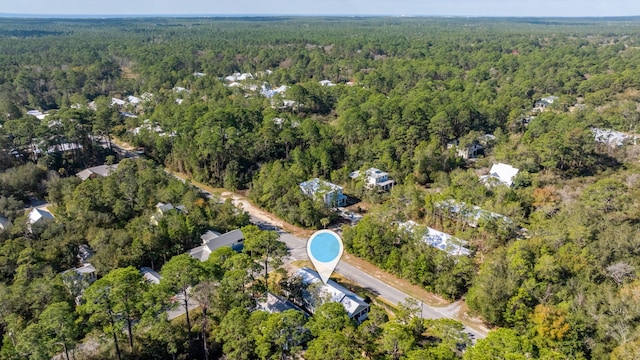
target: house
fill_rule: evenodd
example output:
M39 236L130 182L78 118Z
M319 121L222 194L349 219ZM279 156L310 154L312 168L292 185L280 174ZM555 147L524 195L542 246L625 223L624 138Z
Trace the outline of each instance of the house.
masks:
M137 105L141 103L142 101L142 99L138 97L131 95L130 94L127 98L127 100L130 104L135 105Z
M268 98L271 98L278 94L283 94L289 88L285 85L283 85L277 88L273 89L268 85L264 84L266 85L262 85L260 92L262 95Z
M111 106L117 105L117 106L121 107L125 105L127 103L124 100L116 98L112 98L111 101Z
M318 83L322 86L326 86L331 87L337 85L330 80L322 80Z
M84 147L80 144L74 143L63 143L61 144L57 144L53 146L50 146L47 151L49 154L58 153L62 153L69 152L81 149Z
M233 74L225 77L226 82L231 82L244 81L248 79L252 79L255 77L250 73L235 73Z
M515 168L507 164L499 163L493 165L490 170L488 175L481 176L479 180L490 186L496 182L501 183L510 187L513 183L514 178L519 173L519 169Z
M619 147L630 143L637 144L638 139L640 139L640 136L636 135L627 134L622 132L606 129L595 128L591 128L591 131L594 135L595 141L599 143L603 143L609 145L613 147Z
M470 205L463 202L459 202L453 199L449 199L436 203L435 208L443 212L445 216L452 218L459 219L463 221L471 227L476 227L484 222L496 220L501 221L506 224L513 224L513 221L509 217L483 209L477 206Z
M63 281L65 285L75 287L80 286L82 291L91 284L97 280L96 269L90 264L84 264L83 266L67 270L62 273Z
M173 91L178 93L185 92L189 94L191 92L190 90L183 87L182 87L177 86L172 89Z
M365 186L370 189L377 187L380 190L388 191L392 188L396 181L389 179L389 174L380 170L376 168L370 168L366 170L362 175L360 170L350 173L350 177L355 180L360 179L363 175L365 183Z
M347 198L343 193L343 187L315 178L308 181L298 184L304 194L313 198L314 199L320 198L327 207L338 207L345 206Z
M39 119L40 120L44 120L47 115L48 117L48 114L47 113L43 113L37 110L29 110L31 111L27 111L27 114L35 117Z
M431 246L445 252L453 256L466 256L471 255L472 251L462 246L467 244L467 242L442 232L429 227L426 227L421 239L422 241ZM414 221L412 220L399 224L399 227L415 234L417 225Z
M164 204L166 203L158 202L156 205L157 212L163 215L170 211L174 209L173 205L170 203Z
M4 217L5 216L0 216L0 231L2 231L6 229L10 226L11 223L8 218Z
M161 275L152 269L148 267L144 267L140 268L141 275L142 274L144 279L153 284L159 284L161 279Z
M67 270L61 273L62 280L64 284L75 299L76 304L80 305L82 294L91 284L97 280L96 269L90 264L84 264L83 266Z
M43 209L34 208L29 212L27 221L29 225L32 225L39 222L43 221L47 221L54 220L54 218L53 214L48 211L49 210Z
M362 323L368 316L370 306L364 299L330 279L325 285L321 279L320 275L315 271L305 267L298 270L294 276L301 277L302 285L307 288L302 291L302 299L304 308L312 314L314 313L316 308L327 301L341 303L344 307L349 317L359 323Z
M460 146L458 140L455 140L447 144L447 149L455 148L457 157L460 157L466 160L472 159L477 157L478 155L483 154L484 146L478 140L474 140L471 144L464 146Z
M158 202L156 205L156 214L151 215L150 222L152 225L157 226L160 219L165 215L170 212L174 210L182 213L187 214L188 212L187 208L183 205L179 205L174 207L171 203L166 203Z
M280 313L288 310L292 310L303 311L292 303L280 297L269 292L266 293L266 298L258 300L256 305L256 309L264 311L271 313Z
M203 243L202 245L192 249L188 253L190 256L201 261L206 261L212 252L219 248L227 246L237 251L241 250L243 246L244 236L240 228L221 235L218 233L210 230L201 236Z
M83 244L78 247L78 252L77 257L81 264L88 264L89 259L96 253L86 244Z
M116 171L118 164L114 164L112 165L101 165L85 169L81 171L76 174L82 181L89 179L93 179L97 177L106 177L110 175Z
M206 74L201 72L195 72L194 71L193 76L198 77L202 77L206 76Z
M560 99L556 96L548 96L550 97L546 97L542 98L534 103L534 106L533 111L535 111L540 112L544 110L549 106L554 103L554 101Z

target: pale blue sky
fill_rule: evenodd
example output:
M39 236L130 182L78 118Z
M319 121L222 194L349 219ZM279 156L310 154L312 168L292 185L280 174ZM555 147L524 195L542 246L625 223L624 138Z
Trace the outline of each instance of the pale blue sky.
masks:
M272 15L276 14L301 15L441 15L468 16L623 16L640 15L640 0L539 0L535 1L521 0L0 0L0 13L9 14L80 15L168 15L172 14L193 15L227 14L232 15Z

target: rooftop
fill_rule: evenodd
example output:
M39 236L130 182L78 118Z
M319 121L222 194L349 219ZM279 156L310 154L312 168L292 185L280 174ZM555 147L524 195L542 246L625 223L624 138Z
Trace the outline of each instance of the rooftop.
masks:
M326 189L332 191L338 190L342 191L344 189L340 186L323 180L320 180L319 178L315 178L299 184L300 186L306 193L313 194Z
M482 176L479 180L486 182L490 179L494 179L508 186L511 186L515 177L519 171L519 169L515 168L510 165L502 163L497 163L492 166L489 172L489 175Z
M162 277L159 273L148 267L143 267L139 269L144 278L151 283L155 284L159 284L160 281Z
M325 285L322 281L318 273L315 271L305 267L300 269L296 272L296 276L300 276L303 284L308 286L315 283L319 284L319 290L322 296L327 295L332 302L338 302L342 304L350 317L352 317L369 307L365 300L349 290L330 279ZM315 307L315 298L307 292L305 295L305 299L310 305Z
M426 227L422 240L429 245L438 249L444 251L453 256L459 256L461 255L466 256L471 254L471 251L463 246L468 243L465 241L429 227ZM404 223L399 224L400 227L412 232L416 232L417 223L411 220Z
M258 301L257 306L259 310L266 311L270 313L278 313L283 312L289 310L301 310L290 302L279 297L267 291L267 295L265 299L261 301Z
M117 170L118 164L111 165L101 165L93 167L88 168L77 173L76 175L84 181L91 177L95 175L98 176L105 177L110 175Z

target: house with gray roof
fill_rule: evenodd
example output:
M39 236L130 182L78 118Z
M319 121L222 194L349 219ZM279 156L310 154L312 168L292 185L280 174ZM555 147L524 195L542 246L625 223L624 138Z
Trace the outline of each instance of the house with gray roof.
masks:
M202 245L192 249L188 253L190 256L201 261L206 261L212 252L219 248L227 246L232 248L233 250L240 251L243 246L244 236L240 228L221 235L218 233L210 230L201 236L203 243Z
M411 220L399 224L399 227L413 233L418 234L423 242L435 248L448 253L449 255L456 256L468 256L472 254L471 250L465 247L468 243L466 241L429 227L424 227L424 229L419 228L417 223Z
M152 284L159 284L162 277L159 273L148 267L142 267L141 269L140 267L140 272L143 276L143 278Z
M344 307L349 317L359 323L362 323L367 318L370 307L368 303L361 297L332 280L330 280L325 284L317 272L305 267L299 269L294 276L300 277L302 283L305 288L302 292L303 305L306 310L313 314L318 307L327 301L341 303Z
M303 311L292 303L274 294L267 292L266 297L257 301L256 309L259 310L266 311L270 313L280 313L288 310L292 310Z
M92 179L98 177L107 177L113 173L117 170L118 164L113 164L111 165L101 165L93 167L88 168L81 171L76 174L83 182L88 179Z

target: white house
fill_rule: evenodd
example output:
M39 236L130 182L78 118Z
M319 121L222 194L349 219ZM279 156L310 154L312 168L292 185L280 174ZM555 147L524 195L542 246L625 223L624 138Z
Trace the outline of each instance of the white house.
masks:
M466 256L471 254L471 251L463 246L468 243L465 241L429 227L426 227L422 237L422 241L431 246L440 250L444 251L453 256ZM400 223L399 227L415 233L417 225L415 222L410 220L404 223Z
M472 227L476 227L483 222L495 220L499 220L506 224L513 224L513 220L506 216L483 209L477 206L467 204L463 202L459 202L453 199L449 199L436 203L435 207L446 214L444 215L462 220Z
M27 221L29 225L32 225L41 221L47 221L54 220L54 215L45 209L43 209L34 208L29 212Z
M337 85L330 80L322 80L318 83L322 86L326 86L331 87Z
M92 265L87 263L80 267L67 270L61 273L62 281L72 295L74 296L76 304L80 305L82 294L87 287L97 280L96 269Z
M130 94L127 98L127 100L130 104L135 105L137 105L141 103L142 101L142 99L138 97L131 95Z
M257 300L257 310L266 311L270 313L280 313L289 310L293 310L302 311L292 303L273 294L267 291L266 298Z
M35 117L39 119L40 120L44 120L47 115L48 117L48 114L47 113L43 113L37 110L29 110L31 111L27 111L27 114Z
M201 261L206 261L212 252L219 248L227 246L232 248L234 250L238 251L242 249L244 238L244 236L240 228L221 235L219 233L210 230L201 236L204 245L191 249L188 253L190 256Z
M111 101L111 105L113 106L115 105L119 106L123 106L127 103L124 100L116 98L112 98Z
M152 269L148 267L143 267L139 269L141 270L140 271L143 276L143 278L152 284L159 284L161 279L161 275Z
M76 174L82 181L84 181L90 178L95 178L99 176L102 177L106 177L110 175L117 170L118 164L114 164L110 165L101 165L93 167L88 168L81 171Z
M591 131L594 135L595 142L607 144L613 147L619 147L631 143L635 145L640 137L640 136L636 135L627 134L622 132L606 129L595 128L591 128Z
M8 228L8 227L11 223L8 218L4 217L5 216L0 216L0 231L2 231Z
M447 149L455 148L456 152L456 156L460 157L467 160L477 157L482 151L485 147L477 140L473 141L470 145L464 146L460 146L458 140L451 141L447 145Z
M548 97L544 97L534 103L534 107L533 110L538 112L541 111L545 110L548 106L554 103L554 101L560 99L556 96L550 96Z
M294 276L300 277L303 285L307 288L302 292L302 298L306 310L313 314L318 306L327 301L341 303L344 307L349 317L359 323L362 323L368 316L370 306L364 299L330 279L326 284L322 282L321 278L317 272L306 267L298 270Z
M515 168L507 164L499 163L493 165L490 170L488 175L482 176L480 178L481 181L488 185L492 185L492 182L496 182L501 183L508 186L512 186L514 178L519 173L519 169Z
M356 180L364 176L365 186L370 189L376 187L381 190L387 191L391 189L395 183L395 181L390 179L388 173L376 168L370 168L365 170L363 175L360 170L352 172L349 176L353 179Z
M315 178L308 181L298 184L304 194L313 198L314 199L320 198L327 207L340 207L346 204L347 197L343 193L343 188L335 184L322 180Z

